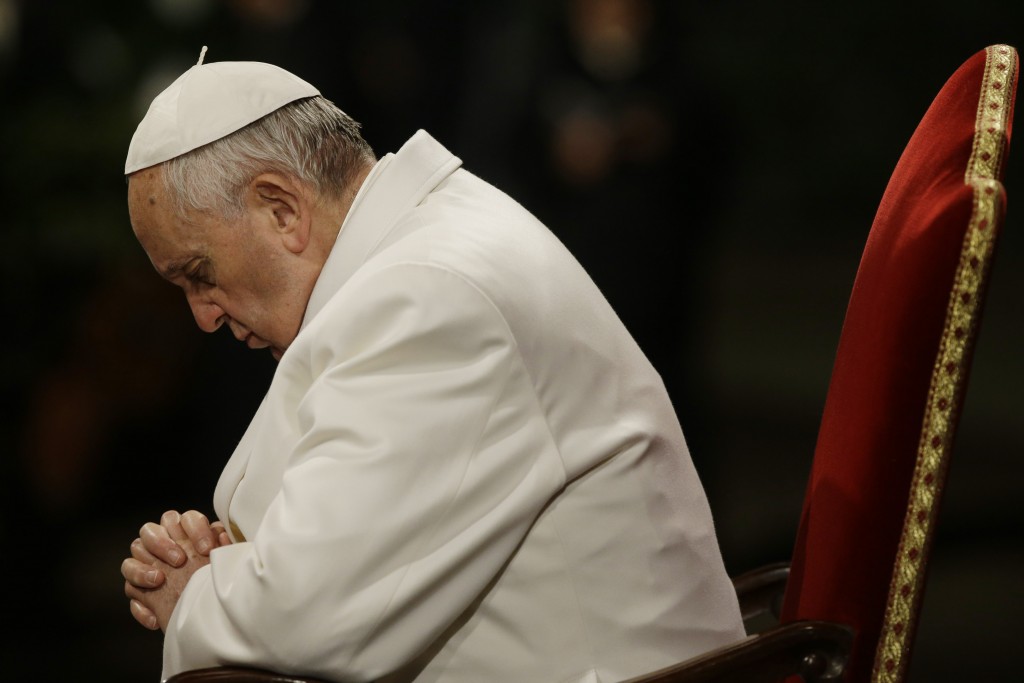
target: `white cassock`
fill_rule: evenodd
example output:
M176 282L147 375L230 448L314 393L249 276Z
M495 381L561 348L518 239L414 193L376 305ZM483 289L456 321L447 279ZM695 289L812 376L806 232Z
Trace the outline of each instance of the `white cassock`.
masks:
M461 162L422 130L395 153L381 159L363 184L310 299L302 329L281 360L266 397L221 476L215 495L216 512L232 529L234 545L213 551L211 564L192 576L165 634L164 675L230 662L340 680L438 681L467 683L613 681L660 667L744 637L736 598L720 555L708 504L662 381L586 273L547 229L510 198L460 167Z

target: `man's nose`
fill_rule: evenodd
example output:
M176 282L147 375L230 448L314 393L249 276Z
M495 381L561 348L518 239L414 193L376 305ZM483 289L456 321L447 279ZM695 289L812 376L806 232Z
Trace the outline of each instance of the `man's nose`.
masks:
M211 333L217 330L223 323L225 316L224 310L217 304L201 296L193 294L185 294L198 327L205 332Z

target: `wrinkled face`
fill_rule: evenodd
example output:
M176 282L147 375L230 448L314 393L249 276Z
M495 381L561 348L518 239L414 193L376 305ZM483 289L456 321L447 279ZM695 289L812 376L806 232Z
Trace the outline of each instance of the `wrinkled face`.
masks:
M191 214L187 223L178 217L171 200L165 191L160 167L134 173L129 180L128 198L130 219L135 234L157 271L166 279L182 288L197 323L203 331L212 332L225 324L237 339L251 348L269 348L277 360L298 333L310 289L292 268L291 253L282 244L272 211L261 205L258 192L248 203L241 218L229 220L207 213Z

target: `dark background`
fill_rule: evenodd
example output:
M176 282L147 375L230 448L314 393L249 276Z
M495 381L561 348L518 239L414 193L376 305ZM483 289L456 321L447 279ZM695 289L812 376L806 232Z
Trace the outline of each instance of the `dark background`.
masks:
M118 569L139 526L169 508L209 510L215 479L269 381L274 364L267 354L248 353L226 333L200 335L179 292L156 277L130 232L122 171L128 141L151 98L209 48L207 59L272 61L306 79L360 121L378 154L394 151L418 128L425 128L463 159L466 167L509 191L552 227L588 267L666 379L710 497L727 566L733 574L789 556L843 313L867 229L900 152L937 90L962 62L991 43L1024 46L1024 4L1020 0L821 3L506 0L502 2L175 0L0 0L0 177L3 247L0 254L4 319L0 437L0 587L6 636L0 646L0 680L157 681L161 637L134 625ZM1010 200L948 488L912 670L912 681L1006 680L1016 659L1017 614L1024 603L1021 496L1022 320L1017 302L1024 291L1024 216L1014 200L1024 178L1011 154L1007 182Z

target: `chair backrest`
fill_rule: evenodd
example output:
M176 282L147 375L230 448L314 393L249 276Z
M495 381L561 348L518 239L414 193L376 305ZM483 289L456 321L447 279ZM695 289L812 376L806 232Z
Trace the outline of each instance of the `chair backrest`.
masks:
M784 623L808 618L852 625L856 634L845 681L901 681L905 675L924 586L927 559L968 374L995 242L1003 222L1005 195L1001 181L1009 144L1018 68L1016 49L997 44L975 54L949 78L920 122L894 170L869 233L847 309L825 405L797 538L781 618Z

